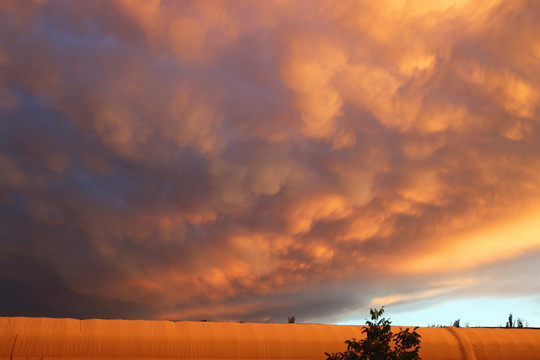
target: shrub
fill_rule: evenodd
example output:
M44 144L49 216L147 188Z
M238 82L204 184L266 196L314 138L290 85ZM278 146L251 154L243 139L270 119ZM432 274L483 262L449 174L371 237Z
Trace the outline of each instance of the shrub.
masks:
M355 339L344 341L347 345L347 351L333 354L325 353L327 360L416 360L420 359L418 354L420 347L420 335L416 332L417 326L411 333L409 328L404 330L400 328L400 332L396 334L392 333L390 320L381 317L384 311L384 306L380 310L374 309L370 309L371 321L366 321L367 326L363 329L362 333L366 334L366 338L359 341ZM390 344L393 340L393 346Z

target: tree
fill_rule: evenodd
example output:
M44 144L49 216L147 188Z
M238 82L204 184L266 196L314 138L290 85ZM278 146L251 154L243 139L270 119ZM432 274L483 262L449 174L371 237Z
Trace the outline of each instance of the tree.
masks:
M507 329L508 328L510 328L514 327L515 323L513 320L513 316L511 312L509 315L509 316L508 320L506 324Z
M528 323L523 319L521 318L513 319L513 317L512 313L510 313L506 325L507 328L519 328L528 327Z
M404 330L400 328L400 332L393 334L390 320L381 317L384 312L384 306L380 310L374 309L370 309L371 321L367 320L366 326L361 332L366 334L366 338L359 341L355 339L344 341L347 345L347 351L333 354L325 353L327 360L419 360L420 336L416 331L417 327L411 332L409 328Z
M292 317L288 317L288 323L295 323L295 316L290 316Z
M452 326L455 327L460 328L460 319L456 319L458 320L455 320Z

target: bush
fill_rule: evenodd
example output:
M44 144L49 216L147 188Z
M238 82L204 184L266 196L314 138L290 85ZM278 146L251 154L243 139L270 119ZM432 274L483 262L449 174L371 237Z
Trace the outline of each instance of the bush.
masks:
M362 333L366 334L366 338L359 341L355 339L344 341L347 345L347 351L333 354L325 353L327 360L419 360L420 336L416 331L419 327L415 327L411 333L409 328L404 330L400 328L400 332L396 334L392 333L390 320L381 317L384 311L384 306L380 310L374 309L370 309L371 321L366 321L366 328L363 329ZM390 345L393 340L393 347Z

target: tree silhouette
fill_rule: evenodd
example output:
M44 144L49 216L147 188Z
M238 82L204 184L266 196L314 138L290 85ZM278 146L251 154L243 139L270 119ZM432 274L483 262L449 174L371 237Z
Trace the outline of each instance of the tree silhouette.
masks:
M523 319L521 318L513 319L513 317L512 313L510 313L506 325L507 328L519 328L528 327L528 323Z
M509 316L508 320L506 324L507 329L508 328L510 328L514 327L515 322L513 320L513 316L511 312L509 315Z
M400 328L400 332L396 334L392 333L390 320L381 317L384 312L384 306L380 310L374 309L370 309L371 321L367 320L366 326L361 332L366 334L366 338L359 341L355 339L345 341L348 351L330 354L326 352L327 360L419 360L420 336L416 331L419 327L415 327L411 333L409 328L404 330ZM393 346L390 344L393 340Z

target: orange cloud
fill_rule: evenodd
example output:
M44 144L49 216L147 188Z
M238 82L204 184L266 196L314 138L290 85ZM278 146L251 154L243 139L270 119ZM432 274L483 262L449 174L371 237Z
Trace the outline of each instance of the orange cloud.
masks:
M12 0L0 3L0 174L0 225L4 234L0 246L0 279L17 302L0 306L20 315L94 316L206 318L274 321L291 311L307 321L332 318L372 304L431 301L474 293L502 294L489 280L498 276L518 294L530 291L516 281L520 261L533 264L539 248L536 226L540 191L540 73L539 6L531 1L398 1L339 3L327 1L202 1L24 2ZM457 279L475 279L475 291L469 283L440 284ZM50 288L38 305L33 301Z
M540 230L538 224L540 214L534 212L533 215L521 216L517 219L495 224L490 224L485 228L473 231L469 234L461 234L446 240L439 249L433 252L421 254L410 259L406 263L399 266L400 271L404 270L408 272L448 271L479 267L486 264L500 261L504 259L518 257L528 252L537 251L540 247Z

